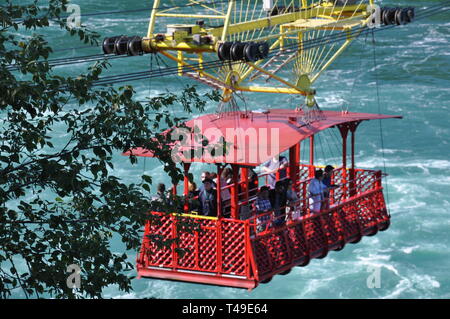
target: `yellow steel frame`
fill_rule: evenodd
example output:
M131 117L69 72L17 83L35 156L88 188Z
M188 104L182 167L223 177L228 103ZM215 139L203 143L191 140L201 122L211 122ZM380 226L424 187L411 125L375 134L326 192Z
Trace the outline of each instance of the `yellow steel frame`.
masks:
M227 26L226 30L228 35L231 35L237 33L254 30L255 29L260 29L268 27L275 25L280 25L293 22L300 19L309 19L315 17L319 15L328 15L328 16L339 13L339 10L335 10L338 8L331 8L324 7L320 8L311 8L307 10L296 12L277 15L269 18L263 18L245 22L234 24ZM210 29L206 29L207 32L215 36L217 36L222 33L225 28L225 27ZM352 5L339 9L344 11L353 12L356 10L362 9L360 5Z
M190 3L200 5L213 11L214 15L204 15L173 13L168 13L170 9L158 11L161 1L154 0L147 35L141 43L145 52L158 52L177 62L179 69L178 74L183 76L182 67L187 67L198 73L203 77L222 83L224 87L229 87L229 84L205 71L202 66L204 53L216 53L220 43L226 40L227 36L273 26L280 25L280 30L278 34L257 38L261 41L278 38L271 46L270 50L277 48L283 49L284 39L291 34L297 34L299 41L299 52L303 50L303 34L308 31L319 29L323 30L330 28L349 31L353 26L366 24L368 16L366 11L368 5L349 5L342 7L332 5L314 6L308 6L306 0L301 1L304 10L232 24L231 17L236 0L229 0L226 15L195 0L189 0ZM165 35L163 40L155 39L154 29L157 17L202 18L219 19L224 20L223 26L216 28L200 28L200 34L212 36L213 42L207 45L194 44L189 36L182 41L177 41L170 35ZM302 89L274 74L260 67L262 60L253 63L243 62L249 67L233 86L234 90L253 92L293 94L309 95L314 93ZM256 71L263 73L287 87L242 86L241 84L251 73ZM346 40L314 77L310 80L312 84L325 71L348 46L355 37L348 36ZM198 54L199 68L190 64L184 56L183 52ZM346 12L354 14L349 18L339 19ZM319 24L316 18L327 19L329 22ZM177 52L176 56L169 53L171 51ZM370 0L370 5L373 5L373 0Z

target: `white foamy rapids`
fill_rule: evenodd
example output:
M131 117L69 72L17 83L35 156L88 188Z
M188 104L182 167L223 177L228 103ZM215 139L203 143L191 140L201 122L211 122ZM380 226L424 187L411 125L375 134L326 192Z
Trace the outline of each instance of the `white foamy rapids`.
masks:
M334 94L325 95L325 96L317 98L317 102L319 105L321 109L335 109L344 106L348 104L346 99L343 97L348 93L346 92L338 92L334 91Z
M419 245L415 245L410 247L405 247L402 249L400 250L406 254L411 254L413 251L418 249L419 248L421 247Z
M391 293L383 296L382 298L385 299L401 298L405 294L419 295L422 298L431 298L435 297L435 293L429 290L434 290L440 288L440 283L433 276L425 275L413 274L409 277L400 276L400 280Z
M437 169L441 170L450 169L450 161L446 160L432 159L414 160L410 161L399 160L391 160L387 159L385 165L386 167L393 168L420 168L425 172L429 173L429 169ZM369 169L381 166L380 165L380 157L370 157L366 159L357 163L357 168L364 168ZM398 150L391 150L390 153L401 152ZM404 152L408 151L403 151Z
M177 298L177 288L175 285L159 280L139 279L139 284L134 283L134 286L142 286L145 288L136 289L133 291L126 293L117 293L116 287L111 286L106 289L104 295L105 298L123 299L154 298L163 299L173 299Z
M392 154L402 153L405 154L409 154L413 153L413 151L408 149L409 150L403 149L388 149L384 148L386 149L378 149L375 151L379 153Z
M378 297L387 299L407 297L411 295L419 296L423 298L432 297L437 293L436 289L440 288L440 284L436 277L426 273L424 273L425 269L418 269L410 264L402 262L397 262L392 260L392 255L397 253L399 249L387 249L384 251L389 251L390 255L380 254L380 250L377 250L372 247L376 252L364 256L367 250L359 252L361 255L357 257L358 261L354 264L370 271L374 269L379 269L380 279L380 287L376 292ZM407 247L399 250L406 254L410 254L415 250L420 249L419 245Z

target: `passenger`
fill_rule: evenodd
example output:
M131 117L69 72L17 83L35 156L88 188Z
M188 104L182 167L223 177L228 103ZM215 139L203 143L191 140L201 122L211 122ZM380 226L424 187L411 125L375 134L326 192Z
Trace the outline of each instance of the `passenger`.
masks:
M189 182L188 189L188 195L190 198L195 197L199 195L199 191L195 182Z
M166 189L165 184L161 183L160 182L157 186L157 193L156 195L152 197L152 200L164 203L165 205L168 201L168 197L166 193Z
M270 214L265 214L272 210L271 203L269 199L269 192L270 188L267 186L263 186L258 193L257 198L255 203L255 207L258 215L257 220L257 232L261 232L270 228L270 218L271 218ZM265 215L258 216L262 214Z
M195 183L196 182L189 182L188 193L188 197L189 211L198 212L200 205L198 198L199 192Z
M294 189L293 188L293 183L292 179L288 178L284 180L284 181L286 189L287 197L288 202L294 202L299 199Z
M199 190L200 193L204 188L203 181L208 178L210 178L210 172L206 171L205 171L203 172L202 172L201 176L201 180L202 184L200 186L198 190Z
M287 189L286 193L287 197L287 207L286 212L287 210L287 216L288 216L292 219L296 219L299 217L296 213L298 209L298 199L299 199L296 192L293 188L293 181L289 178L285 180L286 189Z
M202 183L205 179L210 178L210 172L206 171L205 171L203 173L202 171L201 179Z
M322 183L323 177L323 170L320 169L315 171L315 178L311 180L311 181L308 187L309 199L310 209L311 213L319 213L321 210L322 204L324 200L324 193L327 189L327 187Z
M328 164L325 168L324 175L322 182L327 188L327 189L324 193L324 200L322 210L326 210L329 209L330 190L339 187L339 185L331 184L331 180L334 168L333 166L329 165Z
M156 211L165 212L174 208L170 206L172 202L169 195L168 193L167 195L165 184L161 183L160 182L157 186L157 191L156 195L152 196L151 201L152 199L152 210Z
M203 182L204 189L199 193L199 200L200 206L199 213L205 216L217 216L217 190L213 189L213 181L207 177Z
M258 191L258 175L251 169L249 169L249 197L253 197L253 196L257 195Z
M278 159L278 156L277 156L268 161L264 163L262 169L264 173L268 173L268 185L273 189L275 186L277 180L276 177L276 172L279 171L279 179L281 180L285 178L286 176L286 169L288 165L288 161L287 161L286 157L280 155Z
M233 183L233 170L230 168L228 167L224 169L222 173L222 176L226 184L229 185Z
M286 206L287 200L287 196L286 189L285 185L283 181L277 181L274 189L270 190L270 199L271 205L274 211L274 226L280 226L284 225L285 221Z
M216 188L217 182L217 173L213 172L211 172L209 177L213 182L213 188Z
M224 171L223 169L221 176L220 183L222 190L221 191L222 211L225 217L229 216L231 212L231 194L229 188L222 189L225 187L228 185L227 180L228 175L227 170L226 168Z

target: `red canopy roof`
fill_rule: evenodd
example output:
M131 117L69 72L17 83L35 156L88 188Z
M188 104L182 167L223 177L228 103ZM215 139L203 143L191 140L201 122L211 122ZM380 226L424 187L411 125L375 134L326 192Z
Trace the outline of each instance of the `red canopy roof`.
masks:
M346 113L334 111L323 111L321 120L315 121L310 124L303 122L303 112L289 109L271 109L264 113L252 111L246 112L237 112L223 113L219 118L217 114L208 114L189 121L185 123L187 127L193 128L197 127L196 133L191 133L184 129L187 139L178 141L183 129L174 129L170 131L175 141L171 146L173 153L179 156L179 160L184 162L226 163L256 166L283 152L292 146L308 137L333 126L341 124L369 120L395 118L401 118L401 116L394 116L377 114L357 113ZM124 153L126 155L153 157L153 153L141 148L136 148ZM227 153L220 154L221 150L218 144L222 136L230 147ZM203 134L208 141L202 145L194 136L199 133ZM185 151L196 149L197 154ZM216 150L211 152L212 146L216 146Z

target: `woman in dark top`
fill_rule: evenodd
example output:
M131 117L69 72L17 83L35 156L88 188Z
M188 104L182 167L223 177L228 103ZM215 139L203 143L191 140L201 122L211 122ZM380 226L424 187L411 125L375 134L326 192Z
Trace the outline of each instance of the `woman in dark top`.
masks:
M275 217L273 222L275 226L280 226L284 225L285 221L286 205L287 201L287 197L285 185L284 181L277 181L274 189L270 190L270 198L272 209L273 207Z
M203 190L199 194L199 201L200 205L199 214L206 216L217 216L217 190L213 188L213 182L210 178L203 180L203 186L204 186Z

